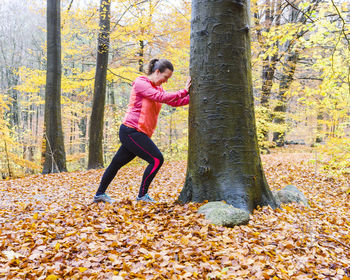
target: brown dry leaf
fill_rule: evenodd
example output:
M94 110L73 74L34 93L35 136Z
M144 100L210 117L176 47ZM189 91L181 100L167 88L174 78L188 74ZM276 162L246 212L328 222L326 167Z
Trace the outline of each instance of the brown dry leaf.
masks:
M350 239L349 196L341 188L349 178L329 178L315 172L315 166L308 163L312 154L295 154L274 154L263 156L265 173L272 190L281 189L287 184L295 184L310 200L310 208L295 204L283 205L281 209L273 210L269 207L264 207L254 212L248 225L231 228L217 227L209 224L196 212L200 204L191 203L184 205L174 204L184 184L186 166L185 162L167 162L162 168L150 188L151 195L165 203L153 205L136 204L135 200L144 167L137 164L123 168L108 189L109 194L118 201L114 205L90 203L104 170L93 170L78 172L31 176L14 180L0 181L0 193L4 207L0 208L0 278L25 279L155 279L231 279L350 279Z

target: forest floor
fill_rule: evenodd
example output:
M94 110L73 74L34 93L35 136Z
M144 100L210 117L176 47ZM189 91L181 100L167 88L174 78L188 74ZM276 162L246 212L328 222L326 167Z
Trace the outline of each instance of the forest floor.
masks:
M288 184L295 184L309 199L310 207L296 204L282 205L281 209L274 210L267 206L254 212L248 225L226 228L209 224L196 212L200 204L187 204L183 206L174 204L183 186L186 168L186 162L166 162L151 185L150 194L162 204L136 204L135 200L144 167L140 165L131 165L122 169L109 188L108 193L118 201L114 204L90 204L104 170L97 170L45 175L36 175L18 179L0 181L0 279L224 279L350 279L350 195L346 190L349 178L333 178L320 172L320 166L311 161L315 155L311 153L290 153L280 152L262 156L266 175L272 190L277 190Z

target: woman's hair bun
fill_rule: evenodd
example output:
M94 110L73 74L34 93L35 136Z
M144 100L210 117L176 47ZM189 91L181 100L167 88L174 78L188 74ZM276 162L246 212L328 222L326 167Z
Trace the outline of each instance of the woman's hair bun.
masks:
M159 59L155 58L156 59L152 59L150 62L150 64L154 65L158 60L159 62Z
M156 69L155 64L156 66L156 63L160 60L156 58L151 60L150 61L148 66L147 73L148 75L152 74Z
M159 59L155 58L151 60L150 59L147 70L147 75L150 75L156 71L157 69L162 73L167 69L174 71L174 68L171 62L166 59Z

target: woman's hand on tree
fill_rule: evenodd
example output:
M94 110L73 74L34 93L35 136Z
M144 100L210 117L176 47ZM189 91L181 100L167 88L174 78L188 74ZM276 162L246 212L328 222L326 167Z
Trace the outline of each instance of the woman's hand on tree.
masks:
M192 80L191 77L188 77L185 87L185 88L189 93L189 91L191 84Z

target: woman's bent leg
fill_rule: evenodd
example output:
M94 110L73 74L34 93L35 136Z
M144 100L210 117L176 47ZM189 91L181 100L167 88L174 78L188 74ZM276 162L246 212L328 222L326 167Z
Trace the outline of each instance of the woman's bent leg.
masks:
M143 133L139 132L135 132L127 135L130 141L125 141L124 143L127 149L132 152L136 155L145 160L150 164L147 167L144 172L142 181L141 186L139 192L139 198L147 194L149 186L163 163L164 159L162 154L152 140L148 136Z
M116 175L119 169L130 161L135 158L136 155L128 150L123 144L119 149L108 167L105 171L103 175L98 189L95 195L99 195L104 194L108 186Z

